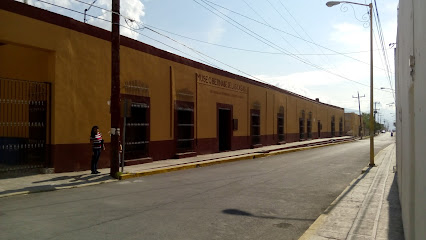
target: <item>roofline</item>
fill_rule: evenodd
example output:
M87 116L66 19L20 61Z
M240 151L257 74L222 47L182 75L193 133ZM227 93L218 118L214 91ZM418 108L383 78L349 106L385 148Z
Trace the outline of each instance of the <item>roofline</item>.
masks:
M273 90L305 100L310 102L344 110L343 108L320 102L275 86L232 73L198 62L160 49L136 40L124 36L120 36L120 45L127 47L168 60L186 65L201 70L237 80L250 84ZM76 31L88 35L108 41L111 41L111 32L79 21L72 18L55 13L13 0L0 0L0 9L18 14L55 25Z

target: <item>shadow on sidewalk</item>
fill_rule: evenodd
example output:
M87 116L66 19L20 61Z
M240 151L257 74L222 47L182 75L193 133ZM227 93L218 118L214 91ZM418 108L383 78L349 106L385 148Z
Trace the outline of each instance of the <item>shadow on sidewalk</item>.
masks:
M98 183L114 179L108 174L100 174L96 175L84 174L74 176L64 176L56 177L49 179L38 181L33 182L33 184L46 183L46 184L31 186L0 192L0 196L3 195L7 195L13 193L25 192L32 193L40 192L53 191L62 188L70 188L85 184L94 183Z
M395 175L390 190L388 197L387 195L387 200L389 205L388 222L388 239L391 240L404 240L404 233L402 219L401 205L400 204L398 187L397 182L397 175Z
M324 211L324 214L328 214L334 207L338 205L338 203L348 195L357 185L370 171L372 168L373 167L368 167L368 169L363 173L361 177L357 178L357 179L347 190L343 195L340 195L338 199Z

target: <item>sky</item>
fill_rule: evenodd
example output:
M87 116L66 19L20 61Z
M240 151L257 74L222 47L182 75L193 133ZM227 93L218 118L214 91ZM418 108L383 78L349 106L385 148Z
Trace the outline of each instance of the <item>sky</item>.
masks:
M364 97L360 98L362 112L369 113L370 93L370 31L368 7L350 4L342 4L331 7L326 6L326 0L300 0L296 1L274 0L122 0L120 9L121 19L121 34L172 53L230 72L279 87L312 99L319 98L321 102L345 108L345 112L358 112L358 103L357 94ZM395 89L394 68L394 48L392 44L396 42L398 0L372 0L374 8L373 14L374 98L379 113L376 120L386 124L392 129L395 121L395 104L394 95L391 89ZM26 0L29 4L76 19L83 22L86 8L86 23L111 30L111 0ZM369 4L371 0L353 0L358 3Z

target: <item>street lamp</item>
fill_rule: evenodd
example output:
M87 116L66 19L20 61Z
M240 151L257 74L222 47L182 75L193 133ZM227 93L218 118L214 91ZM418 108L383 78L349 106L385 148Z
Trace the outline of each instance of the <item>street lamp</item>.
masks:
M86 23L86 14L89 9L90 11L90 9L97 0L94 0L89 6L88 8L84 10L84 23Z
M332 7L339 4L344 3L364 6L368 6L370 11L369 10L370 20L370 161L369 166L371 167L375 166L374 161L374 132L374 128L373 107L373 35L372 14L372 3L368 4L364 4L360 3L345 1L330 1L325 4L329 7Z

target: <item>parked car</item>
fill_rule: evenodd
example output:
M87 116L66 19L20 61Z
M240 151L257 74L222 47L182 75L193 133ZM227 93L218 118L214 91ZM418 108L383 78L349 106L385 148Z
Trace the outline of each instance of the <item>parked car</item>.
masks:
M383 130L380 132L384 133L387 131Z

